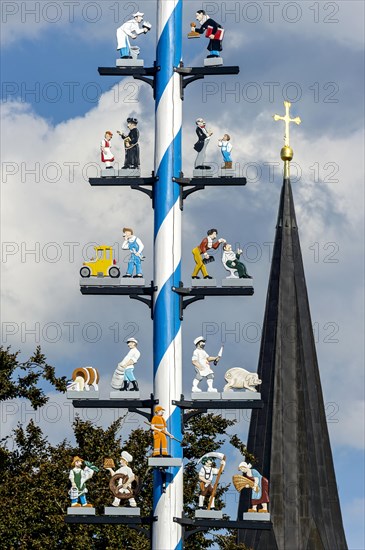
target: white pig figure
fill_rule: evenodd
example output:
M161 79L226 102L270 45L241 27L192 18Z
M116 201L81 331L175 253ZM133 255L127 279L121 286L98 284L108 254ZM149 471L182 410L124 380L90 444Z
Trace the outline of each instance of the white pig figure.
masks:
M235 367L228 370L225 374L225 380L228 382L225 386L223 391L232 391L234 387L234 389L246 389L255 392L257 392L256 386L261 384L263 382L258 377L257 373L252 373L242 368Z

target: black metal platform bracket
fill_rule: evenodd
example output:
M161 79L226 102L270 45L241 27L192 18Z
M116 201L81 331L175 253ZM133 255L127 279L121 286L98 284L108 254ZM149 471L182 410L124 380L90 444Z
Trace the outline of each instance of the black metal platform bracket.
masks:
M238 66L226 66L192 67L184 67L182 62L179 67L174 67L174 71L180 74L181 78L180 83L180 95L182 100L184 100L184 91L187 86L194 81L202 79L206 76L219 75L238 75L240 70Z
M130 399L103 399L97 400L73 399L72 402L74 408L98 408L121 409L126 409L130 412L136 413L144 417L150 421L153 415L153 409L155 405L159 403L159 400L154 399L153 393L148 400ZM149 413L139 410L142 409L151 409Z
M83 524L106 525L125 525L133 529L147 537L149 539L151 539L151 531L153 522L157 521L157 516L135 517L137 516L117 516L107 515L95 516L67 515L65 518L65 523L72 524ZM149 525L148 529L141 527L143 525Z
M172 290L179 295L180 301L179 308L180 316L180 320L183 320L183 310L189 305L199 300L203 300L207 296L251 296L255 293L253 287L184 287L182 282L180 282L179 287L172 287Z
M181 171L179 178L173 178L173 181L179 184L180 188L180 209L183 210L183 203L186 198L191 194L201 190L204 190L206 186L212 186L216 187L223 186L223 187L230 186L245 186L247 183L247 179L244 177L205 177L185 178L183 173ZM189 189L183 189L187 187Z
M100 286L80 286L80 290L83 295L129 295L130 299L137 300L147 305L151 310L151 318L153 318L153 293L158 289L154 284L152 280L149 287L129 286L107 286L100 284Z
M194 417L208 412L208 410L221 410L244 409L252 410L253 409L262 409L264 405L263 401L258 399L248 400L249 399L241 400L225 400L221 399L217 400L185 400L184 394L180 396L180 401L173 400L172 404L180 408L182 413L181 416L181 427L183 434L185 431L185 426L190 419ZM190 412L183 412L187 410Z
M187 538L198 531L208 531L211 529L243 529L266 530L272 530L272 521L240 520L198 518L192 519L184 516L181 518L174 517L173 521L179 524L183 527L185 538Z
M152 87L153 91L153 96L155 100L156 95L155 78L156 73L161 69L155 63L153 67L146 68L144 67L99 67L98 71L101 76L116 76L120 77L133 76L134 79L142 81L148 84Z
M89 184L92 186L108 187L109 186L129 186L131 189L139 191L145 194L153 200L153 185L157 182L159 178L152 173L152 177L137 177L115 176L107 177L89 178ZM146 188L143 186L151 186L151 189Z

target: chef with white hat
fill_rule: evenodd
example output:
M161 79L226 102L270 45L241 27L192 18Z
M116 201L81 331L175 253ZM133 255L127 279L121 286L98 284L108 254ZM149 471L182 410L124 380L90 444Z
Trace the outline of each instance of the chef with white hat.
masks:
M118 479L118 487L122 487L119 490L120 493L127 493L131 491L131 485L135 478L135 476L132 470L129 465L133 461L133 457L126 451L121 452L120 464L121 466L115 471L111 468L106 468L111 474L112 477L116 474L121 474L127 476L127 480L123 483L122 479ZM134 497L128 499L129 505L136 508L137 504ZM112 506L119 506L121 499L115 497Z
M122 59L132 59L133 57L137 58L139 53L139 47L133 47L132 49L129 39L136 39L138 35L147 33L153 26L147 22L143 22L144 13L138 11L133 14L133 19L129 20L121 25L117 30L117 50L119 50ZM135 56L131 56L133 52ZM143 26L140 26L141 22Z

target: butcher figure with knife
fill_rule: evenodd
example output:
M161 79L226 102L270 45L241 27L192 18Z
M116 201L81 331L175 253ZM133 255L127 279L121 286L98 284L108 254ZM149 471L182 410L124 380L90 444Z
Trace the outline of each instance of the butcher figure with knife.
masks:
M223 346L221 347L217 356L210 356L205 350L206 339L201 335L194 340L195 348L192 358L192 363L195 368L196 373L193 381L192 392L200 392L202 391L198 386L200 382L203 378L206 378L208 387L208 392L217 392L218 390L213 387L214 373L210 366L210 362L216 365L222 356L223 350Z

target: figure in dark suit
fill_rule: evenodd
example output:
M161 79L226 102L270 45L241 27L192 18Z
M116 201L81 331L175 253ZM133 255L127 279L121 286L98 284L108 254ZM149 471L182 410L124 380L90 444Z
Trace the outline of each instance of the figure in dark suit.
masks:
M200 28L195 28L194 31L200 34L206 33L207 38L209 39L209 43L207 48L210 53L207 57L209 58L220 57L220 52L223 50L222 45L224 30L218 23L208 16L204 10L198 10L196 14L196 20L201 24Z
M121 137L124 141L125 153L125 159L123 169L138 169L140 166L140 160L139 137L139 131L137 128L138 120L135 118L127 118L127 126L129 130L129 134L127 135L123 133L117 132Z
M205 121L201 118L196 119L196 132L198 137L198 141L194 145L195 150L198 154L194 165L195 169L211 169L211 167L204 164L205 160L206 149L209 143L212 132L207 130Z

